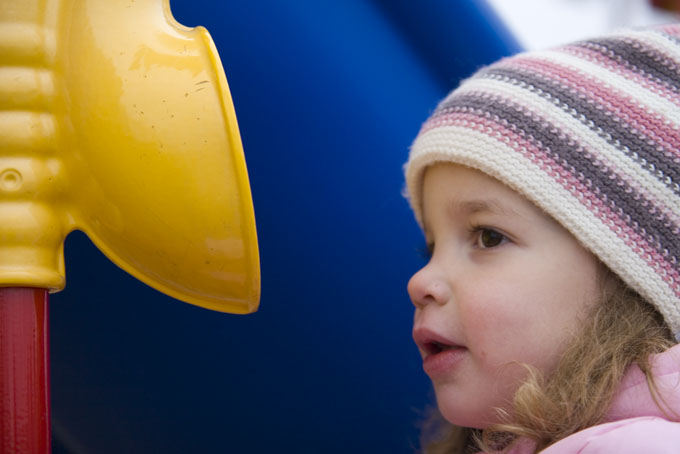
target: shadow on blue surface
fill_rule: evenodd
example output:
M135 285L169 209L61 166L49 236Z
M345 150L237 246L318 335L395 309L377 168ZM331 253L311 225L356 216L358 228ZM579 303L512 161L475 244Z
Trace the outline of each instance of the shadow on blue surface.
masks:
M279 2L172 0L172 11L181 24L206 26L216 42L232 90L250 173L260 243L263 287L260 312L247 316L220 314L175 301L139 283L106 260L81 233L72 234L66 243L67 289L51 298L53 425L60 453L185 453L189 452L282 453L413 452L418 443L418 414L427 403L429 385L410 337L412 310L405 289L408 278L422 264L417 252L423 240L402 195L402 165L421 123L456 81L480 66L519 49L483 2L396 1Z

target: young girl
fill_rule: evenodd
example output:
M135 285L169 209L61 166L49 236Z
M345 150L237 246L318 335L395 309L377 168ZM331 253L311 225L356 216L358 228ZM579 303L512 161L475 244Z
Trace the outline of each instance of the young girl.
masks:
M520 54L482 69L444 99L418 134L405 167L408 198L425 235L431 256L427 265L413 276L407 287L415 308L413 336L423 358L423 368L432 380L440 413L446 421L444 432L425 449L432 453L461 453L476 452L617 454L680 453L680 344L680 220L680 26L623 32L546 51Z

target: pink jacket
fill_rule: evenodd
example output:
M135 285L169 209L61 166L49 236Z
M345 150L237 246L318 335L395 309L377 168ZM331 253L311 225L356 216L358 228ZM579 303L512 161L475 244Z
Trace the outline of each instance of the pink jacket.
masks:
M644 375L637 367L633 367L626 373L619 392L606 416L607 422L576 433L543 450L542 454L680 454L680 343L653 358L653 369L659 393L666 404L666 414L656 405L651 395ZM531 443L520 443L512 454L533 454L533 447Z

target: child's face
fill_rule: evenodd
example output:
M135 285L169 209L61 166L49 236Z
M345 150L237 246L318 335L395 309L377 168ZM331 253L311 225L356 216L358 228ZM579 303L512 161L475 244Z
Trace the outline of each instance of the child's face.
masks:
M437 164L426 171L423 190L423 210L425 234L432 256L427 265L411 278L407 288L415 307L413 335L423 358L423 367L433 382L440 410L445 418L455 425L482 428L498 421L494 407L511 410L512 397L527 371L519 364L529 364L545 374L554 368L565 345L578 330L583 316L600 296L597 276L598 260L578 243L571 234L522 196L483 173L454 164Z

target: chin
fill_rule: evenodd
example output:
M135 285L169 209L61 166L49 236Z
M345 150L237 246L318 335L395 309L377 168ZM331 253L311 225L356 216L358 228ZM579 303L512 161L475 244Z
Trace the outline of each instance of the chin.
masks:
M484 408L479 408L479 401L473 398L473 402L462 399L443 398L437 393L437 402L440 413L448 422L456 426L477 429L484 429L500 421L496 410L491 406L484 406Z

